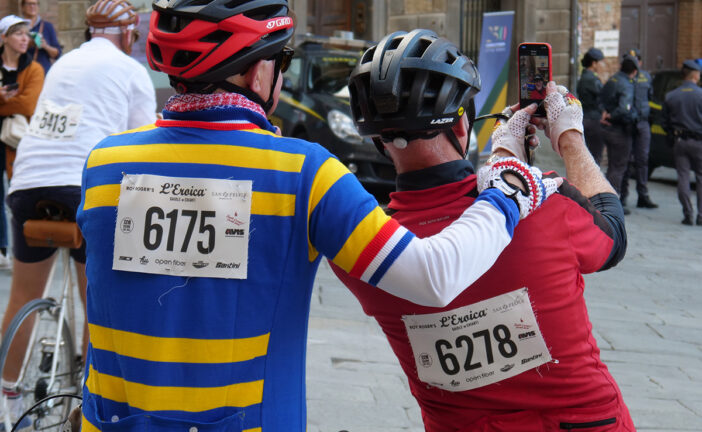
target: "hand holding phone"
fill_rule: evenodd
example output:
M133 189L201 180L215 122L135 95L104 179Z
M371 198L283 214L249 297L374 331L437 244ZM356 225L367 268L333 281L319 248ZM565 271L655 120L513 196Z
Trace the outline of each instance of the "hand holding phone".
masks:
M12 83L14 84L9 84L4 86L5 90L8 92L15 91L13 90L18 90L19 86L19 84L17 83Z
M521 43L518 48L518 69L520 96L520 105L523 109L532 103L537 103L539 106L534 116L541 117L547 116L542 102L546 95L546 87L548 82L552 80L552 63L551 46L547 43Z

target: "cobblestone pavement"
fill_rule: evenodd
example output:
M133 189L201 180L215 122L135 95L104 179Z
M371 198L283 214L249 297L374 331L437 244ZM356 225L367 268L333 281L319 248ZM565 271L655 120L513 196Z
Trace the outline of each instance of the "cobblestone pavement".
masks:
M629 245L626 259L615 268L602 273L586 276L586 297L595 333L604 359L621 388L639 431L702 431L702 281L702 227L681 225L682 214L676 193L673 170L659 168L654 174L650 187L651 197L662 207L654 210L635 209L627 219ZM312 299L308 346L308 432L370 432L423 431L419 409L410 394L403 374L383 335L375 321L365 316L356 300L336 279L324 261L318 274ZM558 160L542 148L537 157L537 164L545 169L554 168L563 174L563 169ZM10 272L0 270L0 307L4 310L9 290Z

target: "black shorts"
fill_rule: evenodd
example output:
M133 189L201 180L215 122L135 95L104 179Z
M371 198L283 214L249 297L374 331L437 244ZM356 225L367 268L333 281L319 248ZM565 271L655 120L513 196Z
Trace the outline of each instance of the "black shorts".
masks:
M13 245L12 249L15 258L19 261L27 263L39 262L48 258L55 252L57 248L37 247L28 246L23 234L23 223L30 219L41 219L42 215L37 214L35 207L37 202L41 200L50 200L59 202L67 206L72 212L72 220L74 220L81 198L81 188L77 186L57 186L28 189L15 191L7 197L7 202L12 214L11 224ZM70 253L76 262L86 263L85 240L79 249L71 249Z

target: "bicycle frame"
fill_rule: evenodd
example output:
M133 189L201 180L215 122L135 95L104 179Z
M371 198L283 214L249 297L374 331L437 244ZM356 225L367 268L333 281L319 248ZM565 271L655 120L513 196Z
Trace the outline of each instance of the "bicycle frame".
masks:
M70 313L68 313L68 324L72 335L76 335L74 308L74 297L73 293L74 285L74 280L70 265L70 254L68 248L59 248L57 252L58 256L52 265L42 296L43 298L47 298L51 290L54 275L59 261L63 266L63 274L62 291L58 302L59 306L59 315L55 341L60 341L63 329L64 319L67 315L66 310L70 307ZM24 377L24 372L27 368L27 364L30 358L30 351L34 345L38 326L35 321L20 372L17 381L21 382ZM50 393L56 381L56 371L58 367L58 361L59 357L58 352L60 344L55 342L53 349L53 356L47 389Z

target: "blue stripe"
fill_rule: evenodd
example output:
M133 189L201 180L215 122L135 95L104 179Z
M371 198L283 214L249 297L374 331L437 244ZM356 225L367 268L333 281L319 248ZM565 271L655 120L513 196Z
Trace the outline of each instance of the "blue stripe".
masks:
M215 431L222 430L222 424L199 424L203 423L214 423L233 416L240 416L243 420L243 429L252 429L262 426L261 415L262 409L261 404L254 405L242 408L238 407L224 407L202 412L195 413L184 411L160 411L148 412L132 407L125 403L116 402L90 393L90 401L86 401L83 406L83 414L95 427L101 427L100 422L97 418L99 414L94 410L99 410L104 422L111 423L112 417L116 415L123 423L111 424L102 430L112 430L117 431L124 430L128 424L136 430L145 430L134 425L150 419L142 414L155 418L155 424L149 424L148 431L170 432L177 426L172 423L179 420L185 423L182 427L174 430L188 430L197 421L198 431ZM87 395L87 389L84 388L84 394ZM240 423L240 419L234 423Z
M374 286L377 286L377 284L387 271L392 264L397 258L404 250L415 236L410 232L408 230L398 243L388 255L370 279L368 283Z
M196 387L216 387L260 380L264 380L265 357L258 357L247 361L226 363L204 364L156 362L123 356L112 352L96 349L91 346L91 359L93 367L101 373L123 378L128 381L153 386Z
M519 221L519 209L516 202L497 189L493 188L489 188L480 193L474 202L482 201L486 201L503 213L506 219L505 227L510 237L512 237L516 226Z

